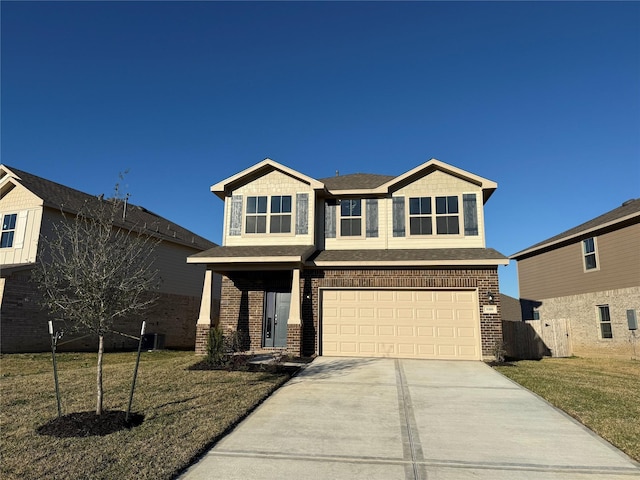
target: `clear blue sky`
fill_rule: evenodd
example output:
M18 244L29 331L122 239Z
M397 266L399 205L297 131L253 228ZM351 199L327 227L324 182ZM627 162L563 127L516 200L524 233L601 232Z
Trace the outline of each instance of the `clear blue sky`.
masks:
M130 170L125 182L133 201L214 241L221 242L222 202L209 192L210 185L268 157L315 178L358 172L399 175L433 157L497 182L500 186L485 207L488 246L508 255L590 219L640 195L640 2L494 2L327 3L107 2L1 2L1 162L93 194L110 193L121 171ZM515 262L500 268L501 291L518 296Z

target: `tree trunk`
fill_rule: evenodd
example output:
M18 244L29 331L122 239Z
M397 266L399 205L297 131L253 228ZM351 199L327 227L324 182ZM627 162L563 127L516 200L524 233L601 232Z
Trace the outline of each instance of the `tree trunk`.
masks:
M104 336L99 334L99 346L98 350L97 371L97 394L96 415L101 415L103 411L103 392L102 371L102 367L104 344Z

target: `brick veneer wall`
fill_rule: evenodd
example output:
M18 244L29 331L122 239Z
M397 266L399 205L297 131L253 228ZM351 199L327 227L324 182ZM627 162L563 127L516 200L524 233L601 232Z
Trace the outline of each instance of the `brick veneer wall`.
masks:
M293 354L312 355L318 353L319 292L321 288L419 288L478 289L480 308L480 318L482 353L483 357L491 357L495 344L502 341L497 267L479 268L425 269L337 269L333 270L309 269L301 271L300 287L302 295L301 304L302 326L289 325L287 351ZM279 288L290 292L291 272L237 272L231 277L223 276L220 321L222 328L228 331L238 330L247 333L248 341L244 347L253 350L261 349L264 296L265 289L273 290ZM496 314L482 314L482 305L489 305L488 292L493 292L498 310Z
M5 285L0 313L1 328L0 333L0 351L4 353L31 352L39 352L49 350L51 346L50 337L48 333L48 320L53 320L57 328L64 329L62 323L52 318L39 307L38 295L30 281L30 272L26 271L13 274L5 279ZM142 320L147 320L146 332L165 334L165 348L193 349L196 332L196 321L199 313L200 297L194 297L161 293L154 305L137 317L118 320L114 325L113 329L138 337ZM105 338L105 349L110 350L137 348L137 341L120 335L108 334ZM94 351L97 347L97 338L88 337L57 347L61 351ZM79 334L67 334L60 341L61 343L81 335Z
M538 310L542 322L559 319L565 319L569 321L571 354L586 357L605 357L636 358L640 357L640 330L632 331L628 329L626 310L634 309L640 316L640 287L625 288L539 300ZM613 339L602 339L597 305L609 305Z

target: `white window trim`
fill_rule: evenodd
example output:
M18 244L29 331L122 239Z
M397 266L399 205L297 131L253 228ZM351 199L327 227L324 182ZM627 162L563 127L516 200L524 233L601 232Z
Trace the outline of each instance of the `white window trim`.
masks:
M463 194L439 194L435 195L405 195L405 234L406 238L421 239L437 239L442 240L458 238L464 238L464 227L463 198ZM411 217L410 212L410 198L423 198L426 197L431 197L431 212L430 216L432 220L432 234L411 234L410 221ZM451 214L436 214L436 197L453 197L458 197L458 234L437 234L437 217L454 216Z
M336 239L351 240L359 240L366 239L366 198L345 198L343 199L338 199L338 202L336 206ZM358 236L350 235L352 236L343 236L342 233L341 222L342 218L341 203L344 200L360 200L361 215L358 217L343 217L346 219L351 219L360 218L361 222L361 234Z
M611 317L611 309L609 304L601 304L596 306L596 317L598 326L599 338L601 340L613 340L613 329L612 325L613 325ZM611 328L611 337L604 337L602 334L602 324L609 324ZM609 313L609 321L602 321L601 314L601 308L606 306Z
M598 246L597 237L593 236L595 237L590 237L582 239L579 243L579 248L580 248L583 271L585 273L595 272L600 270L600 261L598 251ZM589 239L589 238L593 239L594 247L594 252L596 263L596 267L591 269L586 269L586 256L591 254L586 254L584 251L584 241Z
M281 237L291 237L295 236L296 207L296 194L283 193L279 194L249 194L243 195L242 211L241 232L241 237L252 238ZM290 232L276 233L270 233L271 205L271 197L281 197L283 196L287 196L291 197L291 219ZM246 210L249 197L267 197L267 212L263 214L249 214L252 216L266 216L266 229L265 233L254 233L246 232L246 226L247 214ZM278 216L283 216L283 214L274 214Z

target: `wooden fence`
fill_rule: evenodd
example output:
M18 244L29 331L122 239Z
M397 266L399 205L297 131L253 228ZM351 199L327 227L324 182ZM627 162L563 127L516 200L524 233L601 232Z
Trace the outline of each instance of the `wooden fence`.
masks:
M555 319L557 320L502 321L503 337L507 356L516 359L539 359L545 356L564 357L571 355L571 350L568 321L564 319Z

